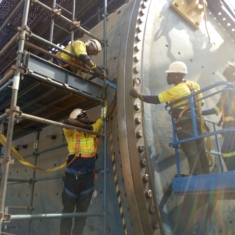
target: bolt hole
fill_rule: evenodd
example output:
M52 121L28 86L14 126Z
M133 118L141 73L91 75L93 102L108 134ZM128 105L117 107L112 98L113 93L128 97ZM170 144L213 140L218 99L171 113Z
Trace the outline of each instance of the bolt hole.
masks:
M178 52L179 55L182 53Z
M168 44L166 44L166 47L168 47Z
M201 66L201 68L204 68L204 66Z
M190 62L193 62L192 58L191 60L190 58Z

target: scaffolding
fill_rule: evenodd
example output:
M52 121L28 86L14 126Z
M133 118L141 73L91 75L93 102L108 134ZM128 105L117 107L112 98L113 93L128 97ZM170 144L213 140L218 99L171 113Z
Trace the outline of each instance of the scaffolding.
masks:
M28 48L48 56L51 58L58 59L56 55L31 43L26 39L31 38L34 42L39 42L63 52L72 57L77 57L53 43L53 35L55 24L54 17L51 18L50 33L48 41L30 31L30 27L27 25L29 14L30 4L37 4L54 16L58 17L63 21L70 25L71 41L74 41L74 35L76 30L90 37L99 40L103 45L103 66L107 69L107 0L104 0L103 15L103 40L101 40L82 27L75 17L76 7L76 0L73 0L72 6L71 19L64 16L59 8L55 0L53 0L53 4L51 8L37 0L21 0L18 4L8 18L3 24L0 29L0 33L17 12L23 6L23 13L21 27L18 27L18 31L15 35L4 47L0 52L0 56L4 54L15 42L18 42L17 58L15 64L4 75L0 81L0 89L3 88L13 82L10 107L7 111L0 116L0 124L8 118L7 133L7 138L4 155L0 162L3 167L1 182L0 197L0 234L9 234L2 231L4 223L14 220L18 220L27 219L27 220L71 217L88 216L99 216L103 218L103 234L106 234L106 228L107 192L106 188L107 184L106 176L107 168L106 162L107 154L107 140L105 134L74 127L47 118L43 118L36 115L32 115L22 112L17 105L18 94L22 76L27 76L46 84L51 87L56 87L65 91L71 92L76 95L91 102L87 104L89 108L104 104L107 98L107 86L117 87L105 78L102 85L97 84L66 71L51 63L43 61L38 57L27 51ZM31 194L29 206L25 207L13 207L17 209L24 209L30 212L28 215L11 215L7 213L10 207L5 207L5 203L7 188L10 164L12 164L11 149L13 138L16 119L27 120L40 123L43 125L53 125L61 127L76 129L85 133L90 133L104 137L103 147L104 159L102 174L103 174L103 204L100 211L89 213L47 214L36 214L32 215L33 207L33 196L35 183L39 181L55 179L63 176L36 178L36 171L33 171L32 179L28 180L10 179L14 183L30 183L31 187ZM37 158L40 153L53 150L54 148L47 149L43 151L39 152L37 145L33 154L34 158L34 164L37 165ZM72 63L68 63L70 64L94 76L92 72ZM39 142L40 131L36 131L36 142ZM104 120L104 132L106 134L107 124ZM27 133L20 133L16 137L18 138ZM36 72L43 67L43 73ZM56 146L56 148L64 147L65 145ZM53 76L49 71L53 71L55 75ZM103 91L102 97L100 97L100 91ZM89 89L87 89L87 83L89 83ZM30 222L29 224L28 233L30 230ZM86 101L81 104L85 105ZM3 132L3 127L0 131Z

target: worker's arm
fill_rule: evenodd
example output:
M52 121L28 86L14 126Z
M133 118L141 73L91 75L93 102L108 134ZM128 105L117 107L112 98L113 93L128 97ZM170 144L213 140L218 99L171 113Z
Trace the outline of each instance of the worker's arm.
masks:
M93 130L93 129L92 125L86 124L83 123L78 120L69 118L68 118L64 120L64 124L68 124L69 125L74 126L85 129L89 130Z
M136 89L133 88L131 89L129 94L134 98L138 98L144 102L149 103L156 104L160 104L160 101L158 96L152 95L154 96L140 94Z

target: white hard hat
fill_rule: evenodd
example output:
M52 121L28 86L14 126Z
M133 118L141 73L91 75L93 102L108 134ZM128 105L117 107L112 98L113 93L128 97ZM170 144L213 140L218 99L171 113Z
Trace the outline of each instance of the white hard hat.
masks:
M180 61L176 61L172 63L169 66L168 70L164 71L167 73L181 73L186 74L188 73L186 64Z
M94 43L96 47L98 52L100 52L102 50L102 46L100 42L98 40L94 39L90 39L89 41L93 43L93 45Z
M70 114L69 118L74 119L76 119L78 116L79 115L84 112L82 109L74 109Z

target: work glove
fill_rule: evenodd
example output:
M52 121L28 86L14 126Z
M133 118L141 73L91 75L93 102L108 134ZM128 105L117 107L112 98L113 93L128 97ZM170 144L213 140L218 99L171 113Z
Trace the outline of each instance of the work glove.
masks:
M90 69L93 71L97 77L104 78L105 76L105 71L100 67L95 65Z
M136 89L132 88L129 93L131 97L132 96L134 98L139 98L140 95Z

